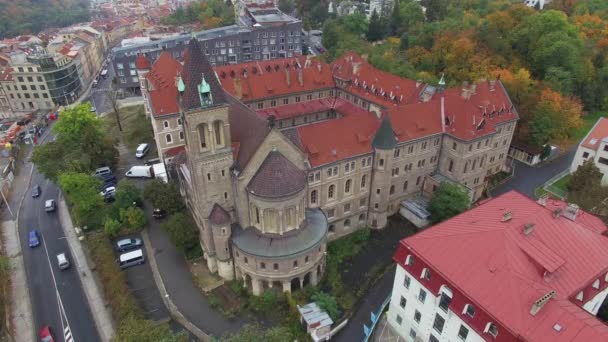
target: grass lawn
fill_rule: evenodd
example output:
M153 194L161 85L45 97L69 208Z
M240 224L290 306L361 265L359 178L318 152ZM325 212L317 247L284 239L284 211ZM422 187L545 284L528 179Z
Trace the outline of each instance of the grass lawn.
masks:
M558 180L551 185L565 192L567 192L567 186L572 176L569 174L568 174Z
M581 128L577 130L577 131L573 138L577 143L588 133L600 117L608 117L608 112L592 112L594 113L589 113L583 117L584 124Z
M136 106L133 106L121 108L120 113L120 120L122 128L122 134L119 130L114 114L109 114L102 118L108 124L108 129L112 136L126 144L130 150L135 151L139 143L147 143L154 146L154 140L153 129L149 118L145 118L145 113L143 105Z

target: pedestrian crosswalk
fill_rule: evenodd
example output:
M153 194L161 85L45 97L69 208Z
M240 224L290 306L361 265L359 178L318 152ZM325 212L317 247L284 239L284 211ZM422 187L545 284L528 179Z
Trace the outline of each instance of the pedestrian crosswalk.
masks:
M66 326L64 329L64 341L67 342L74 342L71 331L69 326Z

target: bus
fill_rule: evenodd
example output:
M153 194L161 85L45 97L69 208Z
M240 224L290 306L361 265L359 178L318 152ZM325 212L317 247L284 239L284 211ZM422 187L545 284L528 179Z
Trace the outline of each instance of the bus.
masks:
M146 261L145 260L142 249L138 249L127 253L121 254L119 258L120 266L123 269L133 266L137 265L142 264Z

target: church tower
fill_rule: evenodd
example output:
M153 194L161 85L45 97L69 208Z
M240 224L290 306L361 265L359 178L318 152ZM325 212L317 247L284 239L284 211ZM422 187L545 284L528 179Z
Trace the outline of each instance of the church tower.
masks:
M234 275L229 243L231 234L230 223L233 217L234 205L230 168L233 164L233 152L230 135L229 108L224 92L211 66L203 53L197 40L193 37L189 43L181 78L177 80L181 99L180 103L186 141L186 152L193 191L191 200L192 212L200 230L200 241L208 267L213 272L217 272L225 279L232 279Z
M374 150L374 160L370 199L370 213L368 216L368 224L374 229L384 228L387 223L387 219L390 214L389 209L389 201L392 175L391 175L393 160L394 149L396 145L396 137L387 114L378 129L372 143Z

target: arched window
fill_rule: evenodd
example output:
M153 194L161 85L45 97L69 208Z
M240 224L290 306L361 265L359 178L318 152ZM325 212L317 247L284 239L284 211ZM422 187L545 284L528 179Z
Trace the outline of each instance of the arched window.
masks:
M421 180L421 176L418 176L416 181L416 185L419 185Z
M463 313L472 318L475 316L475 309L473 305L471 304L467 304L464 306Z
M496 325L494 323L490 322L488 322L484 330L484 333L488 333L494 337L495 338L497 337L498 333L498 329Z
M215 138L215 142L217 146L219 146L223 145L223 122L221 121L215 121L213 124Z
M265 209L264 212L264 227L263 231L266 232L274 233L278 233L277 211L274 209Z
M344 222L344 227L348 229L349 227L350 229L351 221L350 219L346 219Z
M345 184L345 193L350 193L352 180L348 179Z
M391 195L394 194L395 190L395 186L393 185L391 185L389 194Z
M469 162L466 162L464 166L463 173L466 173L468 170Z
M426 280L430 280L430 270L428 268L424 268L422 271L421 276L421 278Z
M172 135L170 134L166 134L166 142L168 143L172 143Z
M312 190L310 196L310 200L311 204L316 204L317 202L317 190Z
M366 184L366 175L363 175L361 179L361 189L365 188ZM608 275L607 276L608 278Z
M413 265L414 261L414 256L410 254L409 256L408 254L405 260L405 265Z
M333 199L335 194L335 185L330 185L328 189L328 199Z
M365 214L360 214L359 217L359 222L361 222L365 221Z
M408 185L408 181L405 181L403 185L403 190L404 192L407 191Z
M207 135L207 125L205 124L200 124L198 127L199 138L200 140L201 148L205 149L208 148Z
M258 225L260 222L260 213L259 208L255 207L255 221Z

